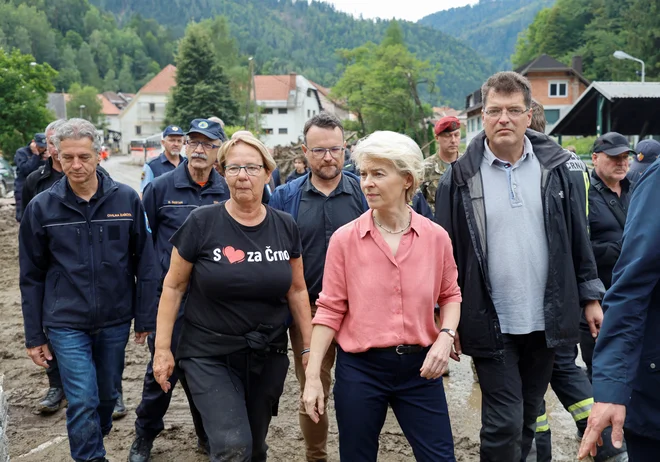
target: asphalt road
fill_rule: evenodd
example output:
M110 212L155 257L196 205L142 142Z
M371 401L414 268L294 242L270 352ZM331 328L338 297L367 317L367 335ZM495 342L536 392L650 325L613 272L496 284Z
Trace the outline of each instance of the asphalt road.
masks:
M116 181L130 186L139 192L139 188L141 177L142 167L131 162L131 158L128 156L122 156L116 155L102 162L101 166L106 169L112 178Z

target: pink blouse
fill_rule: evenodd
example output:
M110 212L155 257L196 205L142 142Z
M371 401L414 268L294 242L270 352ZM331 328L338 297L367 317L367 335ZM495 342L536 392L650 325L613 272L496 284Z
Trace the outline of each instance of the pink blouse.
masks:
M443 228L422 216L412 211L411 227L402 237L395 257L373 222L371 209L355 220L338 229L331 238L327 252L322 289L317 302L317 311L312 324L326 325L336 331L336 341L345 352L362 352L375 347L387 347L402 344L430 345L436 340L438 333L433 314L435 302L441 307L452 302L461 302L461 295L457 280L457 269L449 236Z

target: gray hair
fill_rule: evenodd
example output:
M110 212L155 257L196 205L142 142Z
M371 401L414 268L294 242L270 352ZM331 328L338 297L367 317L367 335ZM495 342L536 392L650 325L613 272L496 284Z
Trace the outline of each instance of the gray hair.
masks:
M528 79L520 74L512 71L503 71L493 75L483 84L481 91L484 110L486 108L488 95L491 90L501 94L508 95L515 93L522 93L524 98L524 103L527 109L531 108L532 102L532 98L531 85Z
M51 131L55 131L67 121L64 119L58 119L49 123L44 132L47 137L48 137L48 132ZM49 141L54 144L55 144L55 133L50 137Z
M387 160L391 162L400 175L404 176L408 174L412 176L413 182L412 186L406 190L406 201L409 202L413 197L421 181L423 173L423 154L417 143L408 136L390 131L376 131L359 142L350 156L360 170L363 162L368 159L377 160Z
M97 131L96 127L90 122L84 119L78 118L73 118L68 120L57 128L56 128L53 142L59 153L60 149L60 144L62 140L70 139L79 140L83 138L89 138L93 143L93 148L97 156L101 150L103 141L102 137Z

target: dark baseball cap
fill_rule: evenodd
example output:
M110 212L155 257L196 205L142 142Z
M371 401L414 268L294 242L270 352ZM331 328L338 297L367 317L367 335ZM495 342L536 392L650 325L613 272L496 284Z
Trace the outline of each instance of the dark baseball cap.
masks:
M457 117L451 116L445 116L436 122L434 129L434 133L437 135L444 132L452 132L460 129L460 121Z
M652 139L641 140L636 147L637 156L634 158L634 162L646 163L649 164L654 162L660 155L660 142L656 140Z
M35 143L38 147L43 148L47 147L46 136L44 133L36 133L33 138Z
M610 156L617 156L626 152L629 152L635 155L635 151L630 146L628 139L622 135L616 132L609 132L597 138L593 145L592 152L595 153L604 153Z
M223 129L219 123L207 119L203 119L194 119L191 123L189 131L185 134L189 135L193 133L199 133L204 135L213 140L217 140L226 141L227 137Z
M162 134L163 138L170 135L177 136L184 136L185 134L183 130L178 126L174 125L170 125L165 128Z

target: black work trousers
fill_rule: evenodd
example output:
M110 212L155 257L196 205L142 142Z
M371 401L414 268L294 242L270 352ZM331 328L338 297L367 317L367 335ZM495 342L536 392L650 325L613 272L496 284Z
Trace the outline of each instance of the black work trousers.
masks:
M630 462L655 462L659 460L660 456L660 441L639 435L627 429L624 429L624 433L628 443L628 454Z
M565 409L570 413L574 420L580 437L584 434L592 406L594 402L592 386L585 373L575 362L577 355L577 346L563 346L555 349L555 358L550 385ZM551 431L547 416L544 402L539 413L535 435L537 452L537 462L551 462L552 456ZM598 448L598 455L593 459L597 462L608 459L626 451L625 443L621 449L614 448L611 442L611 426L603 431L603 446Z
M473 358L482 393L482 418L480 460L484 462L516 462L525 460L531 448L535 433L537 417L552 374L554 358L554 350L547 347L544 331L521 335L503 334L504 348L502 357L494 358Z
M289 362L287 355L273 352L269 354L259 375L247 371L248 362L244 355L232 355L228 361L227 357L213 358L192 358L179 360L180 378L182 385L200 413L210 446L210 462L265 462L267 458L267 449L266 438L272 415L282 393Z
M50 388L57 388L62 389L63 387L56 355L52 346L49 341L48 346L52 359L47 361L48 366L46 371L48 378Z

